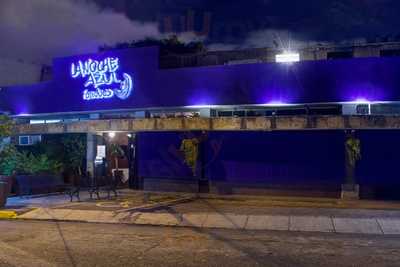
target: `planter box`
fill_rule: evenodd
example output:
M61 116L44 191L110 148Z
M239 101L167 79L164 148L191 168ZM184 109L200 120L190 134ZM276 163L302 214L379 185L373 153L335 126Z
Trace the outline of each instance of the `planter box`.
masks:
M6 207L5 206L7 202L7 199L8 195L6 191L7 189L7 184L3 182L0 182L0 208Z
M241 183L226 181L210 181L210 191L212 194L231 195L250 195L273 196L285 196L308 197L315 197L340 198L340 184L332 183L320 183L298 184L289 184L267 183Z
M64 191L67 186L64 181L62 177L58 176L50 175L19 175L16 177L16 181L18 189L18 193L20 196L23 195L41 194L46 193L51 193Z
M6 183L6 191L7 195L10 195L11 193L12 188L13 184L13 177L9 176L0 176L0 182L2 182Z
M341 199L348 200L359 200L360 198L360 188L358 184L342 184L342 186Z

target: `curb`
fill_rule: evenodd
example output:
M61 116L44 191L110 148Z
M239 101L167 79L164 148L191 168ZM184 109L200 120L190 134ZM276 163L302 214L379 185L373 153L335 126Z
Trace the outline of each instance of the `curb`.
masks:
M180 228L203 229L216 230L214 229L227 230L254 231L254 232L263 231L285 232L302 233L307 233L314 234L318 233L325 234L341 235L346 234L350 235L367 236L365 235L372 236L400 237L400 234L387 234L383 233L381 234L373 233L343 232L339 232L335 231L331 232L303 230L289 230L267 229L249 229L238 227L240 228L234 228L214 226L210 226L206 227L202 226L197 226L174 224L143 223L127 222L120 221L120 222L101 221L79 220L53 219L36 219L20 218L16 217L14 221L16 220L21 221L39 221L43 222L66 223L78 223L93 224L116 225L134 226L143 227L161 227Z
M275 219L270 216L261 216L253 215L252 219L250 224L250 215L226 214L213 213L195 214L197 213L179 214L163 213L159 214L147 213L148 212L133 214L128 212L125 214L110 212L93 213L89 217L85 217L80 213L73 214L63 211L57 214L49 214L49 216L39 216L44 212L38 211L40 213L34 213L28 216L17 216L16 220L25 221L38 221L82 223L147 226L176 227L178 228L183 227L197 229L225 229L251 231L278 231L301 232L314 232L344 234L355 234L385 236L400 236L400 216L395 219L385 218L374 218L374 220L366 218L354 218L323 216L283 216L277 216ZM271 224L265 224L262 220L268 220Z
M17 219L17 213L14 211L0 211L0 219Z

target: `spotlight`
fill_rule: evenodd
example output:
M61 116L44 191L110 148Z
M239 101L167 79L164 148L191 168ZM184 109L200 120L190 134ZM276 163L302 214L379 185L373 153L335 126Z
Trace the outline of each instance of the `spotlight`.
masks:
M286 52L282 54L277 54L276 57L276 62L279 63L288 63L299 62L300 60L300 54L298 53Z

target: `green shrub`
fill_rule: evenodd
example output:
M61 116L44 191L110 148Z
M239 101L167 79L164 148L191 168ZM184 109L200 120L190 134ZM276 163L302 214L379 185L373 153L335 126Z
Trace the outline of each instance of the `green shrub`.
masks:
M36 156L32 153L26 151L20 152L16 149L14 145L9 145L4 148L0 154L0 173L6 175L10 175L15 172L17 174L37 175L40 174L57 174L61 173L63 166L61 163L55 160L51 160L47 155L43 154L36 155Z
M8 145L4 146L0 153L0 174L9 176L13 174L13 172L17 170L19 168L17 167L19 160L19 153L15 147L14 145Z

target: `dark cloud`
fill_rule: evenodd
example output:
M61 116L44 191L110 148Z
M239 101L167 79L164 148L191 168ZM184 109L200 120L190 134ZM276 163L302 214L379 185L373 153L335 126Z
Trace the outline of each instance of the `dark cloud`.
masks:
M104 0L95 0L103 3L103 7L112 7L124 12L131 18L138 18L162 23L162 18L166 16L172 16L176 18L185 15L188 9L196 11L198 27L202 25L201 14L205 12L212 12L212 29L208 39L210 47L221 49L236 47L257 47L274 45L274 36L282 39L289 34L292 44L304 45L308 43L335 42L350 41L363 39L372 41L382 39L400 38L400 22L397 17L400 10L400 1L396 0L250 0L171 0L167 1L159 0L144 1L138 0L115 0L111 2Z
M226 49L252 47L275 46L278 42L282 47L299 46L312 42L337 42L362 38L373 40L376 37L400 35L400 21L397 17L400 10L400 1L396 0L168 0L38 0L0 0L0 7L0 57L12 57L47 63L53 57L96 51L99 45L128 41L139 40L149 37L154 38L166 37L160 32L158 23L166 16L174 16L178 18L185 15L188 9L193 9L196 13L197 24L203 25L198 15L207 12L212 12L212 29L206 41L212 49ZM188 42L198 38L192 33L183 33L181 39Z
M128 40L138 40L150 37L159 37L158 24L135 21L128 19L126 15L107 9L101 9L91 1L58 0L1 0L0 5L0 34L3 38L0 43L0 57L11 57L31 61L44 62L48 63L53 57L92 52L96 51L99 45L106 44L111 44Z

